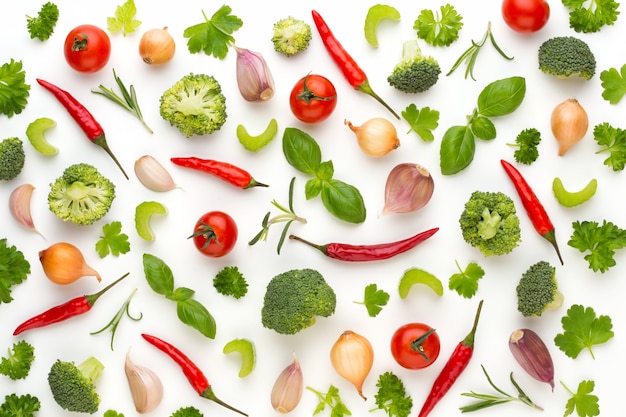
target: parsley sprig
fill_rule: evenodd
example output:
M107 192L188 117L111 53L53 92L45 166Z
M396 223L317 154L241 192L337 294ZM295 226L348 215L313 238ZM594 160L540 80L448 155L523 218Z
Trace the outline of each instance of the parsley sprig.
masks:
M379 289L375 283L373 283L366 286L364 290L364 296L362 301L354 301L354 303L359 304L365 305L369 316L371 317L375 317L381 312L383 307L386 306L390 298L390 294L383 290L384 289Z
M469 263L464 270L459 265L458 261L455 261L459 272L452 275L449 279L449 288L456 291L457 293L465 298L471 298L476 294L479 285L478 281L485 275L484 269L474 262Z
M595 221L576 221L572 223L573 231L567 245L574 248L585 254L584 259L589 263L589 268L596 272L604 273L617 264L614 257L616 251L626 247L626 231L617 226L612 222L604 220L601 225Z
M405 417L409 416L413 405L413 401L410 395L407 394L405 387L401 379L393 373L388 371L380 375L377 382L378 391L375 395L375 403L377 407L369 411L381 410L385 411L389 417Z
M616 68L610 68L601 72L600 75L601 85L603 88L602 97L611 104L617 104L623 97L626 92L626 63L619 70Z
M592 347L596 345L605 343L613 337L614 333L612 329L612 321L610 317L606 315L597 316L593 308L576 304L571 306L567 311L567 314L561 320L563 331L555 336L554 341L557 347L569 357L575 359L584 349L588 350L592 358L595 358Z
M134 0L127 0L125 3L116 7L115 16L107 18L108 30L112 33L121 32L124 37L129 34L134 32L142 23L140 20L135 19L137 11Z
M626 130L613 126L606 122L604 122L595 126L593 132L594 139L600 147L596 154L608 154L608 157L604 161L604 165L610 167L615 173L623 170L626 164Z
M599 399L597 395L592 394L595 384L593 380L585 380L580 382L576 392L571 391L561 380L561 384L572 397L566 402L565 412L564 416L572 415L575 410L579 417L591 417L600 415L599 405L598 403Z
M183 35L187 40L188 51L193 54L203 52L207 55L220 59L224 59L227 55L229 46L235 42L235 38L231 35L243 25L243 21L238 17L231 14L232 10L230 6L224 5L214 13L210 19L208 19L203 9L202 12L204 18L204 22L189 27L184 30Z
M406 107L406 109L401 113L403 118L409 123L410 127L408 133L413 131L425 142L430 142L434 141L434 136L432 132L434 130L438 127L439 123L440 112L427 106L420 109L413 103Z
M448 46L458 39L459 33L463 26L462 17L451 4L441 5L438 12L428 9L423 9L414 23L414 28L417 32L417 36L433 46Z
M305 388L316 394L318 401L319 401L312 415L316 415L322 412L328 406L331 410L331 417L341 417L347 415L352 415L351 411L347 407L342 401L339 393L339 389L333 385L330 385L328 392L324 393L309 386Z
M96 244L96 250L101 258L103 258L110 254L117 257L121 254L124 254L130 251L130 244L128 235L122 232L122 223L118 221L113 221L113 222L103 225L102 230L102 234Z
M569 23L571 28L580 33L592 33L597 32L606 25L613 25L617 19L620 12L618 11L619 3L614 0L596 0L592 1L582 0L562 0L563 5L569 10Z

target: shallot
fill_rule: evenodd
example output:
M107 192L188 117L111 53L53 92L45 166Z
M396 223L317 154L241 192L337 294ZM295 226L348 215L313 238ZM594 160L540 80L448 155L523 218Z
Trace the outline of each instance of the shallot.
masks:
M384 118L373 118L358 126L354 126L349 120L344 120L344 124L348 126L356 135L359 147L368 155L375 157L381 157L398 148L400 144L395 126L391 122Z
M569 98L556 106L553 110L551 116L551 128L554 136L559 145L558 154L560 156L564 155L571 147L583 139L588 129L588 116L585 110L579 102L573 98Z
M161 65L170 61L173 57L175 53L175 41L171 35L167 30L167 26L162 29L151 29L144 33L139 44L139 53L142 59L146 64L153 65Z
M362 392L363 383L369 374L373 365L374 355L373 348L369 340L363 336L350 330L345 330L331 348L330 356L332 365L336 372L345 379L354 385L361 397L365 400L367 399Z
M95 276L100 283L101 277L99 273L87 264L81 251L73 244L66 242L58 242L39 252L39 258L45 274L49 280L57 284L65 285L72 283L81 278L87 276Z

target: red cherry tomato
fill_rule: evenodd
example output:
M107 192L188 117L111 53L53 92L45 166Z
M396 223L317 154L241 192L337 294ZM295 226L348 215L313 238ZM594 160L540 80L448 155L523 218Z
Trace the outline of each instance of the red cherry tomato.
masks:
M502 11L503 19L510 28L518 32L525 33L529 33L539 31L548 21L550 14L550 10L548 2L544 0L504 0L502 4Z
M78 26L69 32L65 40L64 47L64 53L67 63L74 69L79 72L92 73L102 69L109 61L111 50L111 45L109 37L103 30L98 27L93 25L86 24Z
M211 211L202 215L196 222L193 233L189 238L192 238L195 246L203 255L211 257L221 257L227 254L234 248L238 235L238 228L233 218L229 215L220 211Z
M306 123L317 123L321 122L329 117L335 109L337 102L337 97L335 88L331 81L321 75L309 74L298 81L294 86L290 95L290 107L296 118Z
M404 325L398 328L394 333L391 340L391 351L392 355L398 364L405 368L414 370L428 367L435 362L439 355L440 349L440 339L434 328L424 323L413 322Z

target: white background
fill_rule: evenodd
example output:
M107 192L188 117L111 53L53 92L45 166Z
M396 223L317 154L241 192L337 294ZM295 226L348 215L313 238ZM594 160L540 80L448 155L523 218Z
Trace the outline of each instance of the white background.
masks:
M459 395L466 391L491 392L479 366L483 364L497 383L513 394L508 378L510 371L547 416L562 415L568 396L558 380L575 389L581 380L594 379L603 415L617 415L623 392L613 374L624 367L624 252L616 255L617 266L605 274L593 273L578 251L567 245L573 220L607 220L624 227L623 175L603 165L590 130L604 120L620 127L624 103L612 106L601 98L599 71L625 64L622 41L626 35L623 20L597 34L577 35L568 26L567 13L559 1L551 2L552 14L547 26L535 35L519 35L502 22L499 1L453 2L465 22L458 41L448 48L434 48L421 41L422 49L439 59L443 72L437 85L422 95L403 95L387 85L386 78L400 57L402 42L416 37L412 24L422 8L434 8L446 2L393 2L403 16L399 23L385 22L379 29L379 49L372 48L364 39L363 26L369 3L312 2L229 3L245 25L234 34L237 45L263 53L276 80L276 95L266 103L248 103L241 98L236 86L234 49L224 60L188 52L182 31L202 20L201 8L210 16L222 3L136 1L141 28L131 35L111 34L112 56L106 68L90 76L72 71L62 56L64 37L76 25L90 23L106 28L106 17L113 15L117 2L57 1L61 14L54 35L45 43L28 38L24 16L38 11L39 2L16 2L0 16L0 61L22 60L32 88L28 106L21 115L0 119L2 137L19 136L25 143L27 162L21 176L0 186L6 209L0 210L1 236L23 251L33 270L27 281L13 288L14 302L0 305L0 352L23 337L35 346L37 358L28 379L17 383L0 377L0 395L31 393L42 401L41 417L68 415L53 402L45 378L55 359L80 361L93 354L107 366L98 386L103 400L98 415L111 408L128 415L136 415L123 371L124 356L130 348L134 361L158 372L166 388L163 402L151 415L167 416L181 406L195 406L207 415L228 415L232 412L197 396L173 362L139 337L142 332L154 334L178 346L204 370L219 397L253 416L276 415L269 402L272 383L296 353L301 363L306 384L324 392L333 383L353 415L365 416L374 406L377 375L389 370L401 377L414 401L413 415L418 412L433 381L457 343L469 332L479 299L485 300L470 366L432 413L433 417L456 415L470 400ZM318 269L338 293L337 313L296 335L284 336L260 326L260 312L265 286L274 275L297 267ZM494 141L477 143L475 161L458 175L443 177L439 169L439 143L447 127L463 124L475 106L478 94L490 81L516 75L526 77L527 94L517 112L495 120L498 136ZM368 217L362 225L347 224L332 217L317 199L307 201L303 195L306 178L287 164L281 149L282 130L291 126L305 130L319 142L324 160L333 160L336 177L359 188L364 198ZM273 198L286 205L289 180L296 175L294 207L309 223L293 225L291 231L314 242L375 243L398 240L437 225L441 231L414 250L387 261L357 264L335 261L299 243L287 241L280 255L275 252L281 226L271 229L268 240L249 247L247 242L257 233ZM188 72L212 74L220 81L227 99L228 122L211 136L185 138L158 115L159 96ZM457 221L465 202L473 190L504 191L516 201L522 228L522 244L508 256L487 258L463 241ZM49 185L70 163L90 162L116 183L118 196L108 216L89 228L60 222L46 207ZM326 52L309 16L312 7L319 11L339 39L367 73L372 86L398 113L411 103L442 112L434 143L424 143L370 97L352 90ZM513 151L508 145L520 130L535 126L543 135L538 162L521 170L549 212L566 265L560 266L551 245L535 232L498 160L513 160ZM173 270L176 286L189 286L217 320L217 335L213 341L177 320L174 303L153 292L146 283L141 265L144 252L160 256ZM429 205L416 213L379 217L387 173L399 162L418 162L430 169L435 180L435 193ZM559 80L538 72L536 52L542 41L557 35L576 35L588 42L598 60L598 73L591 81ZM566 357L551 341L561 330L560 319L572 303L589 306L613 319L615 338L594 349L596 360L584 351L576 360ZM525 320L516 310L515 286L522 272L541 259L554 264L565 300L563 309ZM405 371L392 360L388 345L394 329L413 320L435 326L443 343L439 360L422 371ZM322 125L304 125L291 116L287 98L294 83L308 72L323 74L335 84L339 96L335 114ZM367 337L375 347L375 364L364 386L366 402L330 367L329 349L341 333L348 328ZM187 238L197 218L209 209L230 212L239 225L239 240L235 250L221 260L202 257ZM557 386L554 391L525 374L507 349L509 333L524 326L536 330L547 343L555 360ZM82 249L88 263L104 276L101 284L89 277L63 288L46 280L38 260L38 252L57 241L68 241ZM90 314L13 338L12 330L26 318L81 294L91 294L128 271L131 276L100 299ZM40 77L68 90L90 109L105 129L110 146L132 179L127 181L105 152L90 143L54 97L35 82ZM573 96L589 111L590 131L566 156L560 157L548 123L552 107ZM212 177L172 165L169 157L191 155L236 163L271 187L238 190ZM388 117L398 128L401 148L376 160L362 153L343 119L360 124L373 117ZM314 38L306 53L289 59L274 52L270 41L273 22L292 14L312 24ZM167 25L178 46L173 62L159 68L144 64L136 51L142 32ZM114 88L113 68L127 85L134 83L146 121L156 131L152 136L128 113L89 91L101 84ZM133 175L134 160L149 153L167 168L180 188L167 193L149 192ZM490 20L498 43L515 60L506 62L488 43L479 54L475 69L476 81L463 78L464 66L448 77L444 75L472 40L480 41ZM23 182L35 185L31 207L35 223L45 238L18 226L6 208L10 192ZM119 219L131 240L131 253L100 259L94 249L103 224ZM456 272L455 259L463 266L475 260L487 271L474 298L467 300L447 288L448 277ZM211 285L214 275L224 266L238 266L250 283L248 295L239 301L217 294ZM399 277L409 268L423 268L443 281L446 291L441 299L424 287L413 289L407 299L398 298ZM134 231L134 207L145 200L158 200L168 208L168 215L154 219L155 242L143 242ZM559 206L551 191L553 177L560 176L568 190L580 190L592 177L599 180L597 195L585 205L570 209ZM54 157L41 156L29 145L24 132L29 123L39 117L52 117L58 124L46 137L61 151ZM247 152L238 142L234 131L241 122L252 133L261 132L272 117L278 119L279 135L259 153ZM240 380L238 356L222 354L224 343L243 336L255 342L257 361L254 373ZM136 287L130 312L144 314L140 323L122 319L111 352L108 334L89 335L104 325ZM364 307L355 303L371 282L391 293L391 301L375 319L368 316ZM508 412L520 417L538 413L515 403L479 412L485 416ZM306 390L294 416L310 416L318 400Z

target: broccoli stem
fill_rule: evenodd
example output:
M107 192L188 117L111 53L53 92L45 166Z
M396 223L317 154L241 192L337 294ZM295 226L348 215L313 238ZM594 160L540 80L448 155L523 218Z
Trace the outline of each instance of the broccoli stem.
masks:
M91 356L76 367L86 379L88 379L95 385L101 376L104 369L104 365L95 357Z
M483 220L478 224L478 233L482 239L487 240L492 238L498 233L499 225L502 219L500 215L496 212L490 212L486 206L482 213Z

